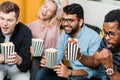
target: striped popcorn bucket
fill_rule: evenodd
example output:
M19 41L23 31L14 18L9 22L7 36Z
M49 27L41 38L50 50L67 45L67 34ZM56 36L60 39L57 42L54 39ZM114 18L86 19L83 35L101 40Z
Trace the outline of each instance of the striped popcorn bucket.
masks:
M15 49L15 45L11 42L4 42L6 43L1 43L1 52L4 56L4 61L6 64L6 60L7 61L10 54L14 53Z
M42 39L32 39L32 46L34 54L33 55L34 57L38 57L42 55L44 42Z
M45 49L45 57L47 62L46 67L51 68L55 65L56 65L57 61L57 50L53 48L47 48L49 49Z
M67 43L68 49L67 53L68 51L66 58L68 61L76 61L77 60L77 56L78 46L78 40L73 38L69 38L68 41L68 45Z

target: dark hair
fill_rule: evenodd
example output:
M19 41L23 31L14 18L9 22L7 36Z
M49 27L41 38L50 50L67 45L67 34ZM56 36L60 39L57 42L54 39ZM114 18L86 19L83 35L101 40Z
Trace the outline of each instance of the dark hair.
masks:
M75 17L84 19L84 12L82 6L79 4L74 3L69 5L68 5L63 8L63 11L67 14L76 14L77 16Z
M120 9L116 9L111 11L107 14L106 14L104 22L111 22L118 21L119 25L118 24L118 29L120 29Z
M20 13L20 9L19 9L18 5L10 1L6 1L1 4L0 5L0 11L6 13L15 12L16 14L16 18L18 18Z

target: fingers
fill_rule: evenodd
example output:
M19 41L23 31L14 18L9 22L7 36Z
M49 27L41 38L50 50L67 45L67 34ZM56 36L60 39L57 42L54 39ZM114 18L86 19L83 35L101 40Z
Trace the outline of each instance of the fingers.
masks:
M67 49L68 51L68 43L67 43L64 51L64 55L67 56L67 51L68 53Z
M111 52L107 49L103 49L99 52L97 52L94 54L94 58L98 59L99 60L108 58L112 57L112 56Z
M15 57L9 57L7 61L6 59L6 63L11 64L16 64L17 63L17 59L16 61Z
M22 58L15 52L13 53L11 53L8 58L8 60L6 60L6 63L11 64L16 64L20 65L22 62Z
M40 66L42 67L46 67L47 61L46 63L45 56L42 56L42 58L40 62Z
M53 67L54 70L59 77L62 77L62 70L60 65L57 65Z
M65 79L68 75L68 73L69 69L68 71L67 66L66 68L62 62L59 63L62 65L57 65L53 67L55 68L53 68L56 73L59 77L65 77Z
M4 58L2 54L0 54L0 62L1 64L4 60Z
M77 55L77 59L79 59L82 53L80 53L80 48L78 48Z
M34 51L32 47L31 45L30 47L30 52L32 55L33 57Z
M61 62L63 61L60 61L60 65L64 67L66 66Z
M102 51L101 49L100 56L100 57L104 59L107 58L111 57L112 56L110 51L107 49L103 49Z
M61 70L61 66L60 65L55 65L53 68L55 72L56 70L56 72Z
M6 63L11 64L16 64L18 62L14 59L8 59L6 62Z

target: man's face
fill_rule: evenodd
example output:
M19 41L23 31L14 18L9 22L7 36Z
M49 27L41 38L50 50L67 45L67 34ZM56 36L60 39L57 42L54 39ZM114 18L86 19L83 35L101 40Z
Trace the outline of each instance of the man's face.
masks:
M76 16L76 14L69 15L71 14L68 15L64 13L63 16L62 20L61 18L62 25L66 33L70 35L73 35L77 33L79 29L79 21L80 21Z
M6 13L0 12L0 27L2 31L3 34L8 35L6 34L11 34L14 30L15 27L18 22L18 19L16 19L15 14L15 12Z
M103 26L104 36L104 37L106 40L106 41L107 48L113 49L117 49L120 45L120 30L116 28L120 25L119 24L116 20L115 22L105 22Z

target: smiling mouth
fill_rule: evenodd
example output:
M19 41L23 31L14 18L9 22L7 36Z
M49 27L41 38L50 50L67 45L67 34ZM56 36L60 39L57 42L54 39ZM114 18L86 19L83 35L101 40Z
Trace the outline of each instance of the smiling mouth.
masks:
M6 31L10 28L8 27L3 27L2 30L4 31Z
M46 14L42 13L42 16L46 16Z
M113 44L109 42L106 42L107 48L113 48Z
M3 27L3 29L8 29L10 27Z

